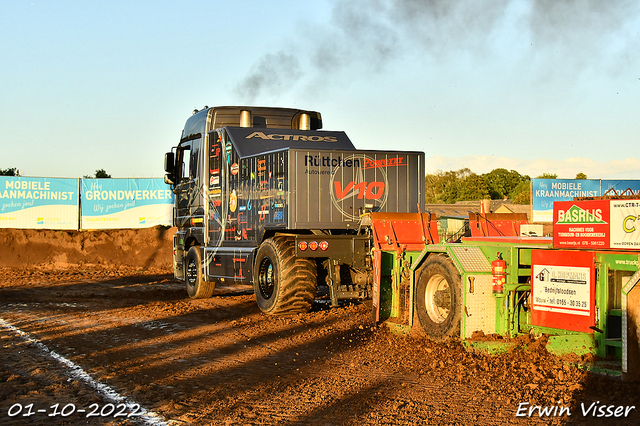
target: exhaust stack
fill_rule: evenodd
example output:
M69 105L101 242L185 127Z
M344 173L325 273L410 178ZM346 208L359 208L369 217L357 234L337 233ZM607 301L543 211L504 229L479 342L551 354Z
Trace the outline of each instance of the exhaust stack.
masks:
M240 127L252 127L252 121L251 112L248 110L241 110L240 115Z
M310 130L310 115L307 113L302 113L300 117L299 128L301 130Z

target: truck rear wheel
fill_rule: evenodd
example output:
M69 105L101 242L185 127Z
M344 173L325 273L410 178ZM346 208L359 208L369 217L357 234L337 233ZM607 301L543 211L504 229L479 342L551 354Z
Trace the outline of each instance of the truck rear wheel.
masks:
M295 257L294 239L290 237L275 237L264 241L257 252L253 284L258 307L266 314L289 314L309 311L314 301L317 289L317 268L315 262L311 259Z
M215 288L215 282L207 281L204 278L201 255L201 251L199 246L192 246L189 250L185 259L185 279L187 292L190 298L197 299L207 298L211 297Z
M427 336L435 340L443 340L459 337L461 316L461 282L460 275L451 261L443 255L430 255L423 267L419 270L415 295L415 308L419 322Z

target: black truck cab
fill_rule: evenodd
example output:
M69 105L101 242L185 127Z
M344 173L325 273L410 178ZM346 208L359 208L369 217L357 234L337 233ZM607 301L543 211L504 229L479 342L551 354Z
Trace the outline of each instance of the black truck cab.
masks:
M166 181L171 184L176 196L174 223L178 230L174 238L174 269L176 278L185 280L189 296L198 298L211 296L216 282L252 283L261 309L268 313L296 312L310 308L320 276L327 276L328 284L337 283L332 294L334 301L342 297L368 297L371 271L366 261L369 236L361 225L361 214L367 211L415 212L424 192L424 153L358 151L344 132L320 130L322 123L320 113L294 109L251 107L216 107L196 112L187 120L179 145L165 157ZM299 250L295 239L302 235L317 235L326 249L322 256ZM349 277L358 277L355 284Z

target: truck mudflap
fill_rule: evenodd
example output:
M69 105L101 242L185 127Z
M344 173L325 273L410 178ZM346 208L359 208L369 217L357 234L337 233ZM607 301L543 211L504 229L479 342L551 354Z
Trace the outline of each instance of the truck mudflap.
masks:
M181 235L175 234L173 237L173 258L174 278L180 280L184 280L184 269L183 264L184 256L184 252L180 243Z

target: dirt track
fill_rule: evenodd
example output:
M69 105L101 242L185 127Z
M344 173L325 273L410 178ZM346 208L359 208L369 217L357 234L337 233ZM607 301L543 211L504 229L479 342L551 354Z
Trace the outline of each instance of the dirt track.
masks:
M523 424L540 423L639 424L640 414L634 408L626 419L582 417L580 403L640 407L638 385L592 375L549 355L541 345L496 357L465 351L458 343L440 344L417 337L397 336L372 323L365 305L348 304L332 309L320 299L309 314L284 317L267 317L258 312L250 287L219 288L210 300L189 300L181 284L171 279L171 230L158 229L88 233L0 230L0 415L0 424L223 424L337 425L346 424ZM106 414L120 396L150 411L149 417L87 416L93 405ZM570 407L571 416L516 418L519 402L533 405ZM92 382L83 381L72 368L43 350L42 344L87 373ZM46 411L24 416L29 406ZM116 397L102 388L106 384Z

